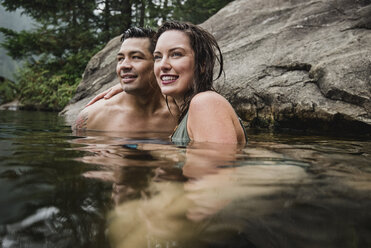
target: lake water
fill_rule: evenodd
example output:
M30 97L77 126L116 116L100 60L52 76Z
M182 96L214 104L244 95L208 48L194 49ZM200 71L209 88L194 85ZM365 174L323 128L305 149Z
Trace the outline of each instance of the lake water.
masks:
M194 144L188 148L173 146L162 133L114 133L90 132L74 134L56 113L13 111L0 111L0 247L100 247L156 248L253 247L371 247L371 142L368 138L352 137L342 138L293 134L277 134L249 131L249 144L239 149L233 146L209 144Z

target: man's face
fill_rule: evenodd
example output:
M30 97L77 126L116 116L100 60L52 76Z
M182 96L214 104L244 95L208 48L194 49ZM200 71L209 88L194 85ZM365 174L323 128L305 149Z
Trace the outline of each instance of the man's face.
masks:
M122 87L124 91L130 94L134 94L139 95L147 94L155 88L153 87L157 87L155 77L153 71L153 55L149 50L150 44L150 40L147 38L127 38L122 44L117 56L117 63L116 72L119 78Z

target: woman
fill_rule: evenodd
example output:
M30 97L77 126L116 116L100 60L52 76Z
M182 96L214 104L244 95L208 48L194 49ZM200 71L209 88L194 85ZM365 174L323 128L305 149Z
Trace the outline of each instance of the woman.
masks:
M223 71L223 61L220 49L214 37L206 31L199 27L190 23L172 22L166 22L159 29L156 35L157 40L154 55L154 70L157 81L161 90L164 95L173 97L180 110L179 124L172 136L172 141L186 143L190 141L205 142L228 143L246 143L247 139L244 129L239 120L233 108L227 100L213 90L213 78L215 61L219 62L219 68L218 79Z
M173 22L166 22L159 29L156 35L156 45L154 55L154 70L157 81L162 92L166 97L169 96L174 99L180 110L179 123L171 138L174 143L181 144L187 144L191 141L239 144L244 144L248 141L244 128L230 103L213 89L213 83L214 67L217 60L219 63L218 79L223 71L223 58L219 47L214 37L205 30L195 25L189 23ZM122 90L120 86L114 86L114 87L96 96L88 105L103 97L107 99Z

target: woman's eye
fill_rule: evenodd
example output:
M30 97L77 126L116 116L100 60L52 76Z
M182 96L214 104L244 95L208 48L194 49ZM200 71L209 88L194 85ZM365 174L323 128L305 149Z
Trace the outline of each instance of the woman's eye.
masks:
M157 55L154 55L154 60L156 61L161 60L161 56Z
M182 54L178 52L174 52L174 54L173 52L171 56L174 57L178 57L182 56Z
M142 59L142 57L138 56L134 56L131 58L136 59Z
M118 57L117 60L119 62L123 61L125 59L122 57Z

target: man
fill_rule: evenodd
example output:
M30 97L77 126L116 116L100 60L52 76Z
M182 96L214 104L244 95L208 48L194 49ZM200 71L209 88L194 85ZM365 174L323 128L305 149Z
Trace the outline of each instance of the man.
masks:
M176 117L177 113L176 108L171 107L172 113L169 112L168 105L157 84L153 71L153 56L154 44L153 37L155 32L149 29L135 28L129 28L123 35L121 39L122 44L117 56L117 61L116 72L120 82L123 92L115 95L107 100L99 101L87 107L81 111L77 118L75 126L77 130L123 131L126 132L140 132L144 131L155 132L166 132L170 134L173 131L176 124Z

